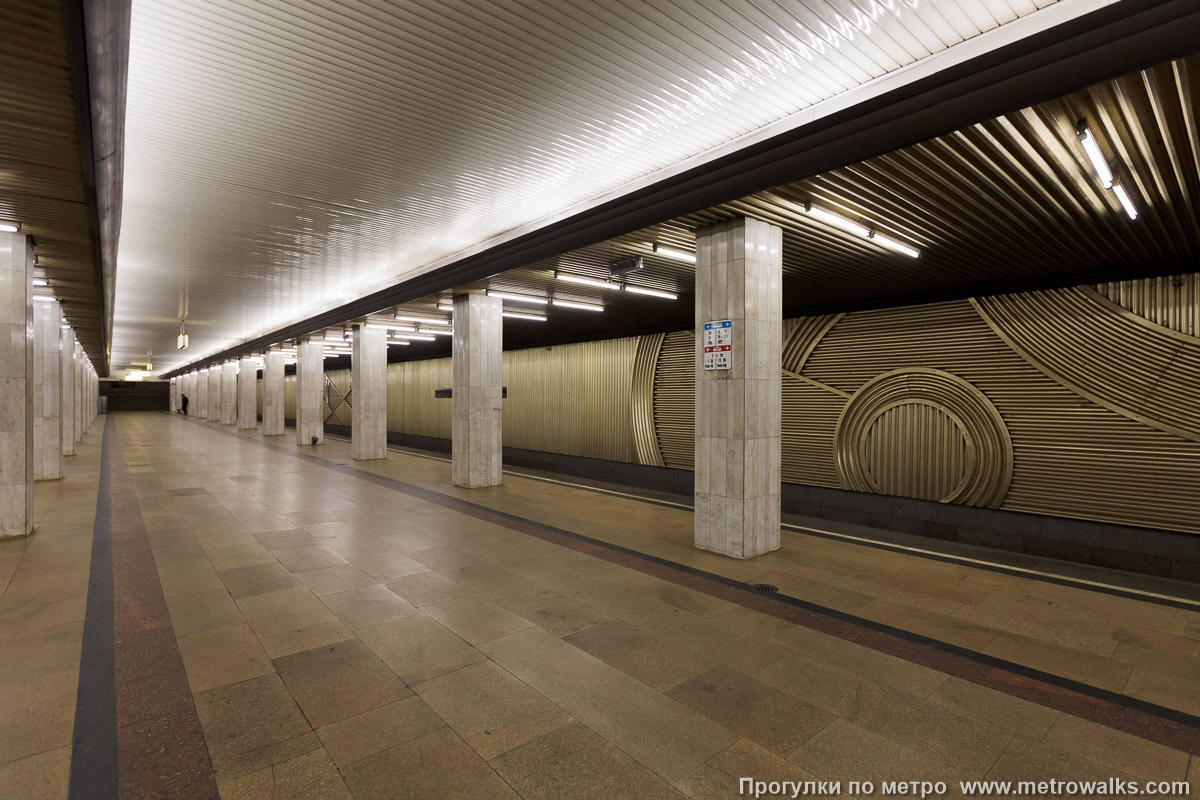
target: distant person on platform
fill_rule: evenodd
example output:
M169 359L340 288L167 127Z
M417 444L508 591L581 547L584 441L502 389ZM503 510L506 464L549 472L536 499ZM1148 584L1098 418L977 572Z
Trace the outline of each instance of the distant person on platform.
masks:
M188 410L189 400L187 395L181 395L181 408L180 413L187 416Z

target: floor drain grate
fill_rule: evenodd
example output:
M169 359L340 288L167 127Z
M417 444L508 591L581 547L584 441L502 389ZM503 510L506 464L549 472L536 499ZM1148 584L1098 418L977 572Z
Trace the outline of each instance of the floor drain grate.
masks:
M750 588L757 593L771 593L778 592L778 587L770 584L762 583L752 584Z

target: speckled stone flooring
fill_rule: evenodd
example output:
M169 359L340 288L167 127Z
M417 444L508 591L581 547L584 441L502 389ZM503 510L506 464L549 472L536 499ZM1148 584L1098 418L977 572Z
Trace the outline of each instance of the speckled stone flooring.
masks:
M393 451L385 461L351 462L349 444L332 440L314 448L206 422L150 413L115 415L95 422L61 481L37 485L38 534L28 540L0 542L0 797L65 797L72 772L96 757L72 746L81 662L105 658L85 637L98 493L103 484L111 508L113 720L109 731L122 797L605 798L738 797L738 779L832 781L944 780L956 797L960 778L1188 780L1200 797L1200 619L1194 586L948 546L947 551L1179 597L1186 602L1164 603L786 530L782 550L747 562L692 549L690 512L661 498L509 474L500 488L457 490L445 460ZM901 543L903 537L790 517L788 521ZM746 590L755 581L778 585L775 597Z

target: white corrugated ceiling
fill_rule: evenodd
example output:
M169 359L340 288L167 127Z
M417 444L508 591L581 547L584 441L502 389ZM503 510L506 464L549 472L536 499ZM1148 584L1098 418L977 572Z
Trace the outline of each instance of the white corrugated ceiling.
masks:
M492 4L455 0L330 2L134 0L126 139L125 201L115 309L114 370L151 359L157 372L396 280L440 258L697 155L1050 4L1051 0L684 0L577 2L523 0ZM174 350L179 316L186 313L192 348L185 354Z

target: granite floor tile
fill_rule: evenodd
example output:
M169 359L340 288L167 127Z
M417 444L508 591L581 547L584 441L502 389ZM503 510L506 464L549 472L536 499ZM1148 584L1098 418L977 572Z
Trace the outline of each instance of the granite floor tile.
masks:
M388 589L415 606L424 606L469 595L472 591L435 571L424 571L399 578L386 584Z
M479 596L469 596L422 607L425 613L467 642L475 645L528 628L533 627L533 623Z
M454 798L458 800L517 800L517 795L482 759L449 728L441 728L416 739L367 757L342 769L347 782L357 800L427 800L431 798Z
M222 800L259 800L265 798L272 800L352 800L352 796L340 773L323 749L318 749L275 765L219 784L219 789Z
M566 641L654 688L665 691L711 668L716 662L692 650L673 647L664 647L661 639L646 631L619 620L615 620L595 626L576 634L566 637Z
M188 680L193 693L200 693L219 687L274 673L274 669L258 638L247 624L241 622L230 625L211 628L179 638L178 642Z
M259 638L300 630L318 625L337 622L335 615L305 587L297 586L238 599L237 606Z
M319 728L316 732L335 763L341 768L369 756L405 743L445 726L445 721L418 696L411 696Z
M419 613L415 606L400 597L382 585L374 585L322 596L321 601L347 626L352 629L367 627Z
M412 691L359 639L353 638L292 654L274 661L275 668L312 727L317 728L410 696Z
M417 614L359 630L358 635L386 664L410 686L483 660L485 655L432 619L422 614Z
M236 599L250 597L289 588L300 585L300 581L281 564L273 561L265 563L223 570L218 573L222 581L232 597Z
M545 588L538 588L531 591L496 599L496 604L523 617L543 629L560 637L565 637L613 620L611 616L559 593Z
M296 575L313 594L319 596L375 585L376 581L361 570L351 564L345 564L296 573Z

